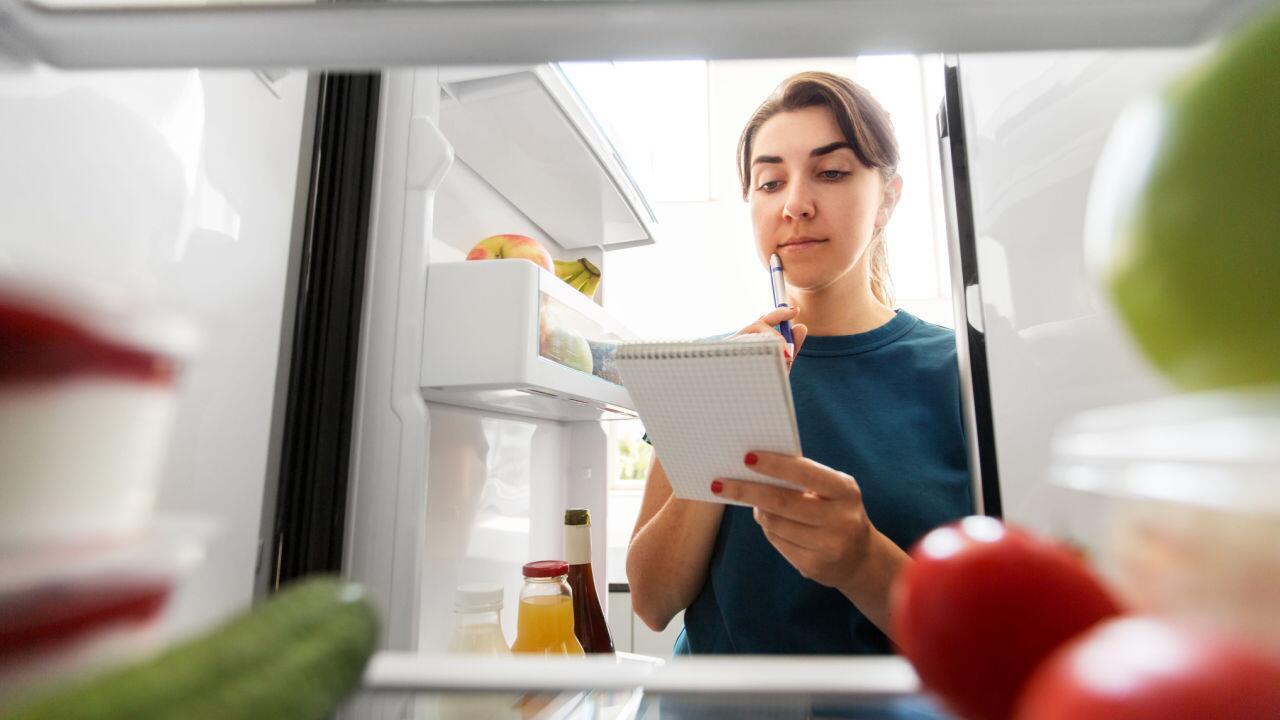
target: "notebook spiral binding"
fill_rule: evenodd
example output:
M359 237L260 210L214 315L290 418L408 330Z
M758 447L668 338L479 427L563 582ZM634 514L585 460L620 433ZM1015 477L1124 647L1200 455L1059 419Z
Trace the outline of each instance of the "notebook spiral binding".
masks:
M710 341L655 341L636 343L625 343L620 346L615 357L620 360L627 359L681 359L711 357L729 357L759 355L780 352L780 341L770 336L761 334L754 337L748 337Z

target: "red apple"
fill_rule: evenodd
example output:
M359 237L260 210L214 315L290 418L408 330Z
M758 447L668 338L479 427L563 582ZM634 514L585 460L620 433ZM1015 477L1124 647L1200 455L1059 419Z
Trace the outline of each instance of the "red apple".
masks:
M1064 646L1041 665L1028 683L1018 705L1017 720L1201 720L1248 720L1280 717L1280 661L1208 630L1153 617L1126 617L1106 621Z
M476 244L466 256L465 260L510 259L527 259L549 271L553 271L553 260L551 255L538 241L526 236L514 234L503 234L489 237Z
M1101 620L1119 613L1121 609L1091 572L1068 550L1024 531L1007 527L995 518L975 516L929 532L912 551L913 563L898 578L893 596L893 635L904 656L912 662L924 686L941 696L954 711L970 720L1007 720L1023 685L1037 664L1064 643Z

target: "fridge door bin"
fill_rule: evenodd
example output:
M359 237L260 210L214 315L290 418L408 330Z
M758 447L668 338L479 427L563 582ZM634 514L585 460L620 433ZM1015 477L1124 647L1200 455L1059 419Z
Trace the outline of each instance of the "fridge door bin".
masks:
M618 419L635 417L632 403L612 364L612 354L618 343L634 337L591 300L533 262L521 260L490 260L432 264L428 269L423 358L421 385L426 400L556 420Z

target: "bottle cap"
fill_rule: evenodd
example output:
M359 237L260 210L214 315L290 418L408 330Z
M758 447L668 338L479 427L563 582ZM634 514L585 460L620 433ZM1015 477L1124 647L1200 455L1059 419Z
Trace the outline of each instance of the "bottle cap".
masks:
M568 574L568 565L565 561L559 560L545 560L527 563L523 567L523 575L527 578L553 578L559 576Z
M585 508L570 508L565 511L564 524L566 525L579 526L583 525L590 526L590 518L589 509Z
M454 608L455 612L472 612L501 610L503 606L503 588L499 585L491 583L463 584L456 588Z

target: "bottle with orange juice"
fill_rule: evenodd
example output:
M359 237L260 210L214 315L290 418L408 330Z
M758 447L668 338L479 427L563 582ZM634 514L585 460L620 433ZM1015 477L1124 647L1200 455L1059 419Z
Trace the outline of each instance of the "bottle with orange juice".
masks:
M524 585L520 595L517 623L517 636L511 648L511 652L551 655L583 655L584 651L574 632L573 599L567 580L569 569L567 562L556 560L545 560L528 563L523 566Z

